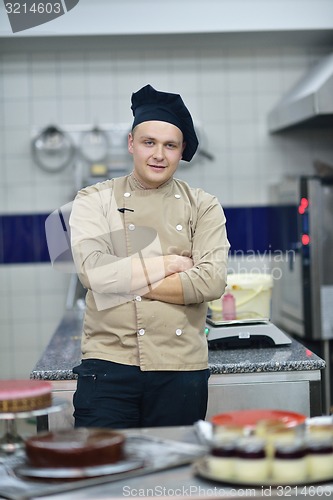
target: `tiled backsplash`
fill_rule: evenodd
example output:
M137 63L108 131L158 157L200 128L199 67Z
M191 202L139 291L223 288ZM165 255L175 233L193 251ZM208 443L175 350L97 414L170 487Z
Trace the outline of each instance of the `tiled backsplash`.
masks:
M204 148L215 158L179 168L177 175L195 186L199 186L216 195L233 221L232 209L256 206L259 211L270 204L269 186L286 174L311 174L313 161L319 158L332 164L331 130L297 130L273 136L268 134L266 123L267 113L277 101L311 65L331 51L331 47L273 46L224 46L222 42L200 43L190 34L181 48L155 37L140 43L134 38L114 48L111 41L99 42L97 38L86 39L83 45L69 40L66 46L42 39L31 48L32 41L0 50L0 212L3 224L15 215L19 216L22 234L27 239L34 238L45 215L71 200L75 194L73 172L70 168L53 175L40 169L33 161L30 148L32 130L50 125L121 123L131 123L130 98L132 92L149 83L158 89L180 93L192 112L194 120L200 127ZM0 265L0 325L1 331L0 378L28 376L64 312L68 277L53 270L49 263L19 264ZM4 255L11 244L6 241L0 247L0 262L8 262ZM246 227L246 234L257 229Z
M228 238L231 245L230 255L234 256L252 253L256 255L263 255L269 252L288 250L289 246L285 247L285 242L277 228L280 224L282 215L291 216L297 207L260 206L254 207L225 207L224 210L227 221ZM45 231L45 222L49 214L29 214L17 215L0 215L0 265L33 264L50 263L50 259ZM297 238L297 232L293 238ZM67 233L64 242L68 238Z

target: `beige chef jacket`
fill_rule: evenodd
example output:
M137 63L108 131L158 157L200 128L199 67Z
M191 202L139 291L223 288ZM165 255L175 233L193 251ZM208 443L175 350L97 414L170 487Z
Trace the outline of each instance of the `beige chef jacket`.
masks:
M223 294L226 282L226 265L229 248L226 232L224 213L217 198L199 189L192 189L186 182L172 178L157 189L143 189L132 175L108 180L80 190L74 200L70 220L72 252L79 278L87 290L82 342L82 359L95 358L130 365L140 366L141 370L200 370L208 367L208 351L205 329L207 302L219 298ZM151 286L147 275L147 287L138 294L131 290L131 258L138 258L142 264L142 273L146 273L145 258L173 254L191 256L195 265L190 269L180 273L183 290L185 306L148 299L142 296ZM161 267L161 279L165 269Z

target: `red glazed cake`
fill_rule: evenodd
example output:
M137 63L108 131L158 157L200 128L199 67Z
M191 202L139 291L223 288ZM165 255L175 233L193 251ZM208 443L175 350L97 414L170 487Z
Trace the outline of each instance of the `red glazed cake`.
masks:
M125 438L122 433L106 429L90 428L79 428L75 429L66 429L50 432L41 433L27 439L25 443L26 454L31 465L37 467L57 468L62 467L86 467L106 465L117 462L124 457L124 446Z
M39 380L0 380L0 413L12 412L14 413L18 412L31 411L48 407L52 404L52 398L51 396L52 386L50 382Z

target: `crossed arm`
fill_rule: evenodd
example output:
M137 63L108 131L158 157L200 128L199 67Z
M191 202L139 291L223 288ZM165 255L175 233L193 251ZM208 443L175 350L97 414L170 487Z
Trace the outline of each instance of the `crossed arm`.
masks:
M85 287L100 295L114 297L114 304L119 303L117 296L122 301L131 300L132 296L139 295L148 299L177 304L201 303L221 296L224 290L226 276L226 262L229 246L225 229L225 217L218 202L212 198L207 200L199 214L196 232L192 241L192 257L175 254L161 255L161 248L147 246L131 256L126 256L126 252L120 251L118 257L113 250L107 218L101 215L102 211L98 196L91 201L90 197L79 197L78 203L74 203L71 218L73 256L80 279ZM121 237L122 230L117 236Z
M176 304L184 304L184 298L182 282L179 276L179 272L185 271L193 267L193 262L191 258L177 255L168 255L161 258L153 258L144 260L147 273L150 278L150 283L149 292L142 295L146 298ZM142 274L137 262L133 258L132 263L132 288L136 289L137 285L145 286L147 283L140 283L142 276ZM156 269L156 266L164 265L165 276L161 280L158 275L160 273L160 269ZM157 280L152 282L153 276L157 276Z

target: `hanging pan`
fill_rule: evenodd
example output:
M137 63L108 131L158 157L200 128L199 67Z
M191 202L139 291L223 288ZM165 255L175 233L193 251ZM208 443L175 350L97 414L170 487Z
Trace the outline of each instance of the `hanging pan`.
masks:
M109 147L109 141L106 132L97 127L95 127L92 129L84 132L81 137L80 144L80 152L83 158L87 161L91 163L104 162L107 158Z
M67 167L73 160L75 153L75 148L70 136L55 126L48 126L40 132L40 134L32 140L32 151L33 157L38 166L44 170L51 173L59 172Z

